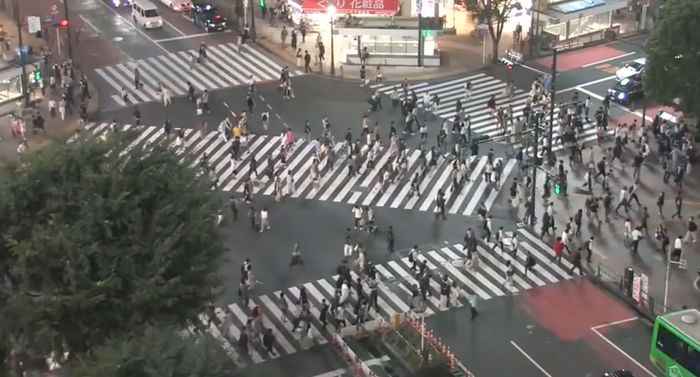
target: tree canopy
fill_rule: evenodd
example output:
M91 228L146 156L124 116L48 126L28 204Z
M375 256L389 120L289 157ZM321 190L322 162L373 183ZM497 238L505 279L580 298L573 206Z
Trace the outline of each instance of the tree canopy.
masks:
M176 328L170 326L166 327L151 327L135 337L113 339L101 346L96 347L91 353L91 358L85 361L81 360L71 364L71 373L77 377L131 377L135 376L150 377L219 377L230 376L236 371L236 367L232 359L215 339L207 335L193 334L184 334Z
M129 147L134 134L113 134L105 141L85 137L71 143L35 152L4 168L0 182L0 294L0 333L7 342L0 349L11 350L28 358L44 358L52 352L79 354L111 338L123 336L147 324L168 323L183 325L198 314L215 295L219 282L217 271L224 248L213 219L219 204L209 182L166 145L157 143L150 148Z
M486 25L492 40L492 58L493 62L498 61L499 45L505 25L510 18L513 10L521 7L520 3L516 0L462 0L471 14L473 20L479 23Z
M655 22L653 30L646 46L648 57L643 84L646 93L649 97L666 105L673 105L676 99L680 99L680 110L700 117L700 34L696 33L697 16L700 12L700 2L696 0L667 0Z

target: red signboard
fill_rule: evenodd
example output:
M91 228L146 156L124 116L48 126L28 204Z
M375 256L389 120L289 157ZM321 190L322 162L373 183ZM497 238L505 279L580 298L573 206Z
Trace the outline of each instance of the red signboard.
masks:
M334 4L336 7L336 13L341 14L354 14L389 15L394 15L398 12L399 6L398 0L336 0ZM330 2L327 0L303 0L302 9L304 13L326 13Z

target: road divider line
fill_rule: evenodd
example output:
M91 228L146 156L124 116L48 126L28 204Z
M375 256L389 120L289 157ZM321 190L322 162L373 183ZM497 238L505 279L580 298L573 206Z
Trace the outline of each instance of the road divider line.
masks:
M162 18L164 23L168 25L172 28L182 36L187 36L186 34L176 27L171 23L164 18Z
M100 30L88 19L83 15L81 14L79 14L79 18L87 25L97 32L100 33Z
M635 54L637 53L635 52L631 52L617 56L601 60L583 65L581 66L584 67L588 67L596 65L607 62L609 61L618 59Z
M595 326L590 329L594 330L598 330L596 329L613 326L637 320L640 319L637 317L633 317L625 319L616 321L614 321L605 323Z
M511 339L510 343L524 356L534 365L546 376L549 377L554 377L549 373L538 363L520 347L513 341Z
M549 73L524 64L520 64L520 66L527 69L543 75L549 75Z
M615 322L610 323L590 328L592 329L590 330L599 336L599 337L631 361L650 376L657 377L654 373L647 368L638 361L632 357L609 339L599 332L597 328L608 326L612 326ZM617 321L618 323L622 323L630 321L638 318L634 318L621 321Z
M180 40L187 39L202 37L214 35L216 34L208 33L203 33L187 35L181 32L179 33L183 34L183 35L176 37L166 38L154 40L154 42L158 43L174 41Z

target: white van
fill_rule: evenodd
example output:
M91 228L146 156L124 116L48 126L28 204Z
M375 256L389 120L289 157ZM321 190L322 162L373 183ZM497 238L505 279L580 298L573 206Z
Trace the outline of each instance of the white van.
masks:
M136 26L141 26L146 29L159 28L163 28L163 20L158 13L158 8L154 4L147 0L133 0L132 7L132 15Z

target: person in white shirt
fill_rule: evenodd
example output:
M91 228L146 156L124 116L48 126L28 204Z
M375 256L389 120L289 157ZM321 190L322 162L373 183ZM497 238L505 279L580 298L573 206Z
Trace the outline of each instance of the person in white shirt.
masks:
M362 210L359 206L355 205L352 210L354 221L354 228L357 229L360 227L362 218Z
M640 231L640 227L636 227L632 232L631 234L632 244L632 251L636 254L638 251L638 246L640 241L643 236L642 232Z
M673 245L673 249L670 257L675 261L679 261L681 256L682 250L682 243L683 245L682 237L679 235L675 240Z
M347 302L349 298L349 293L350 295L348 283L344 281L341 287L341 292L340 296L339 303L340 306L344 306Z
M265 229L270 229L269 216L268 211L265 207L261 209L260 216L260 221L261 219L260 226L260 233L263 233Z

